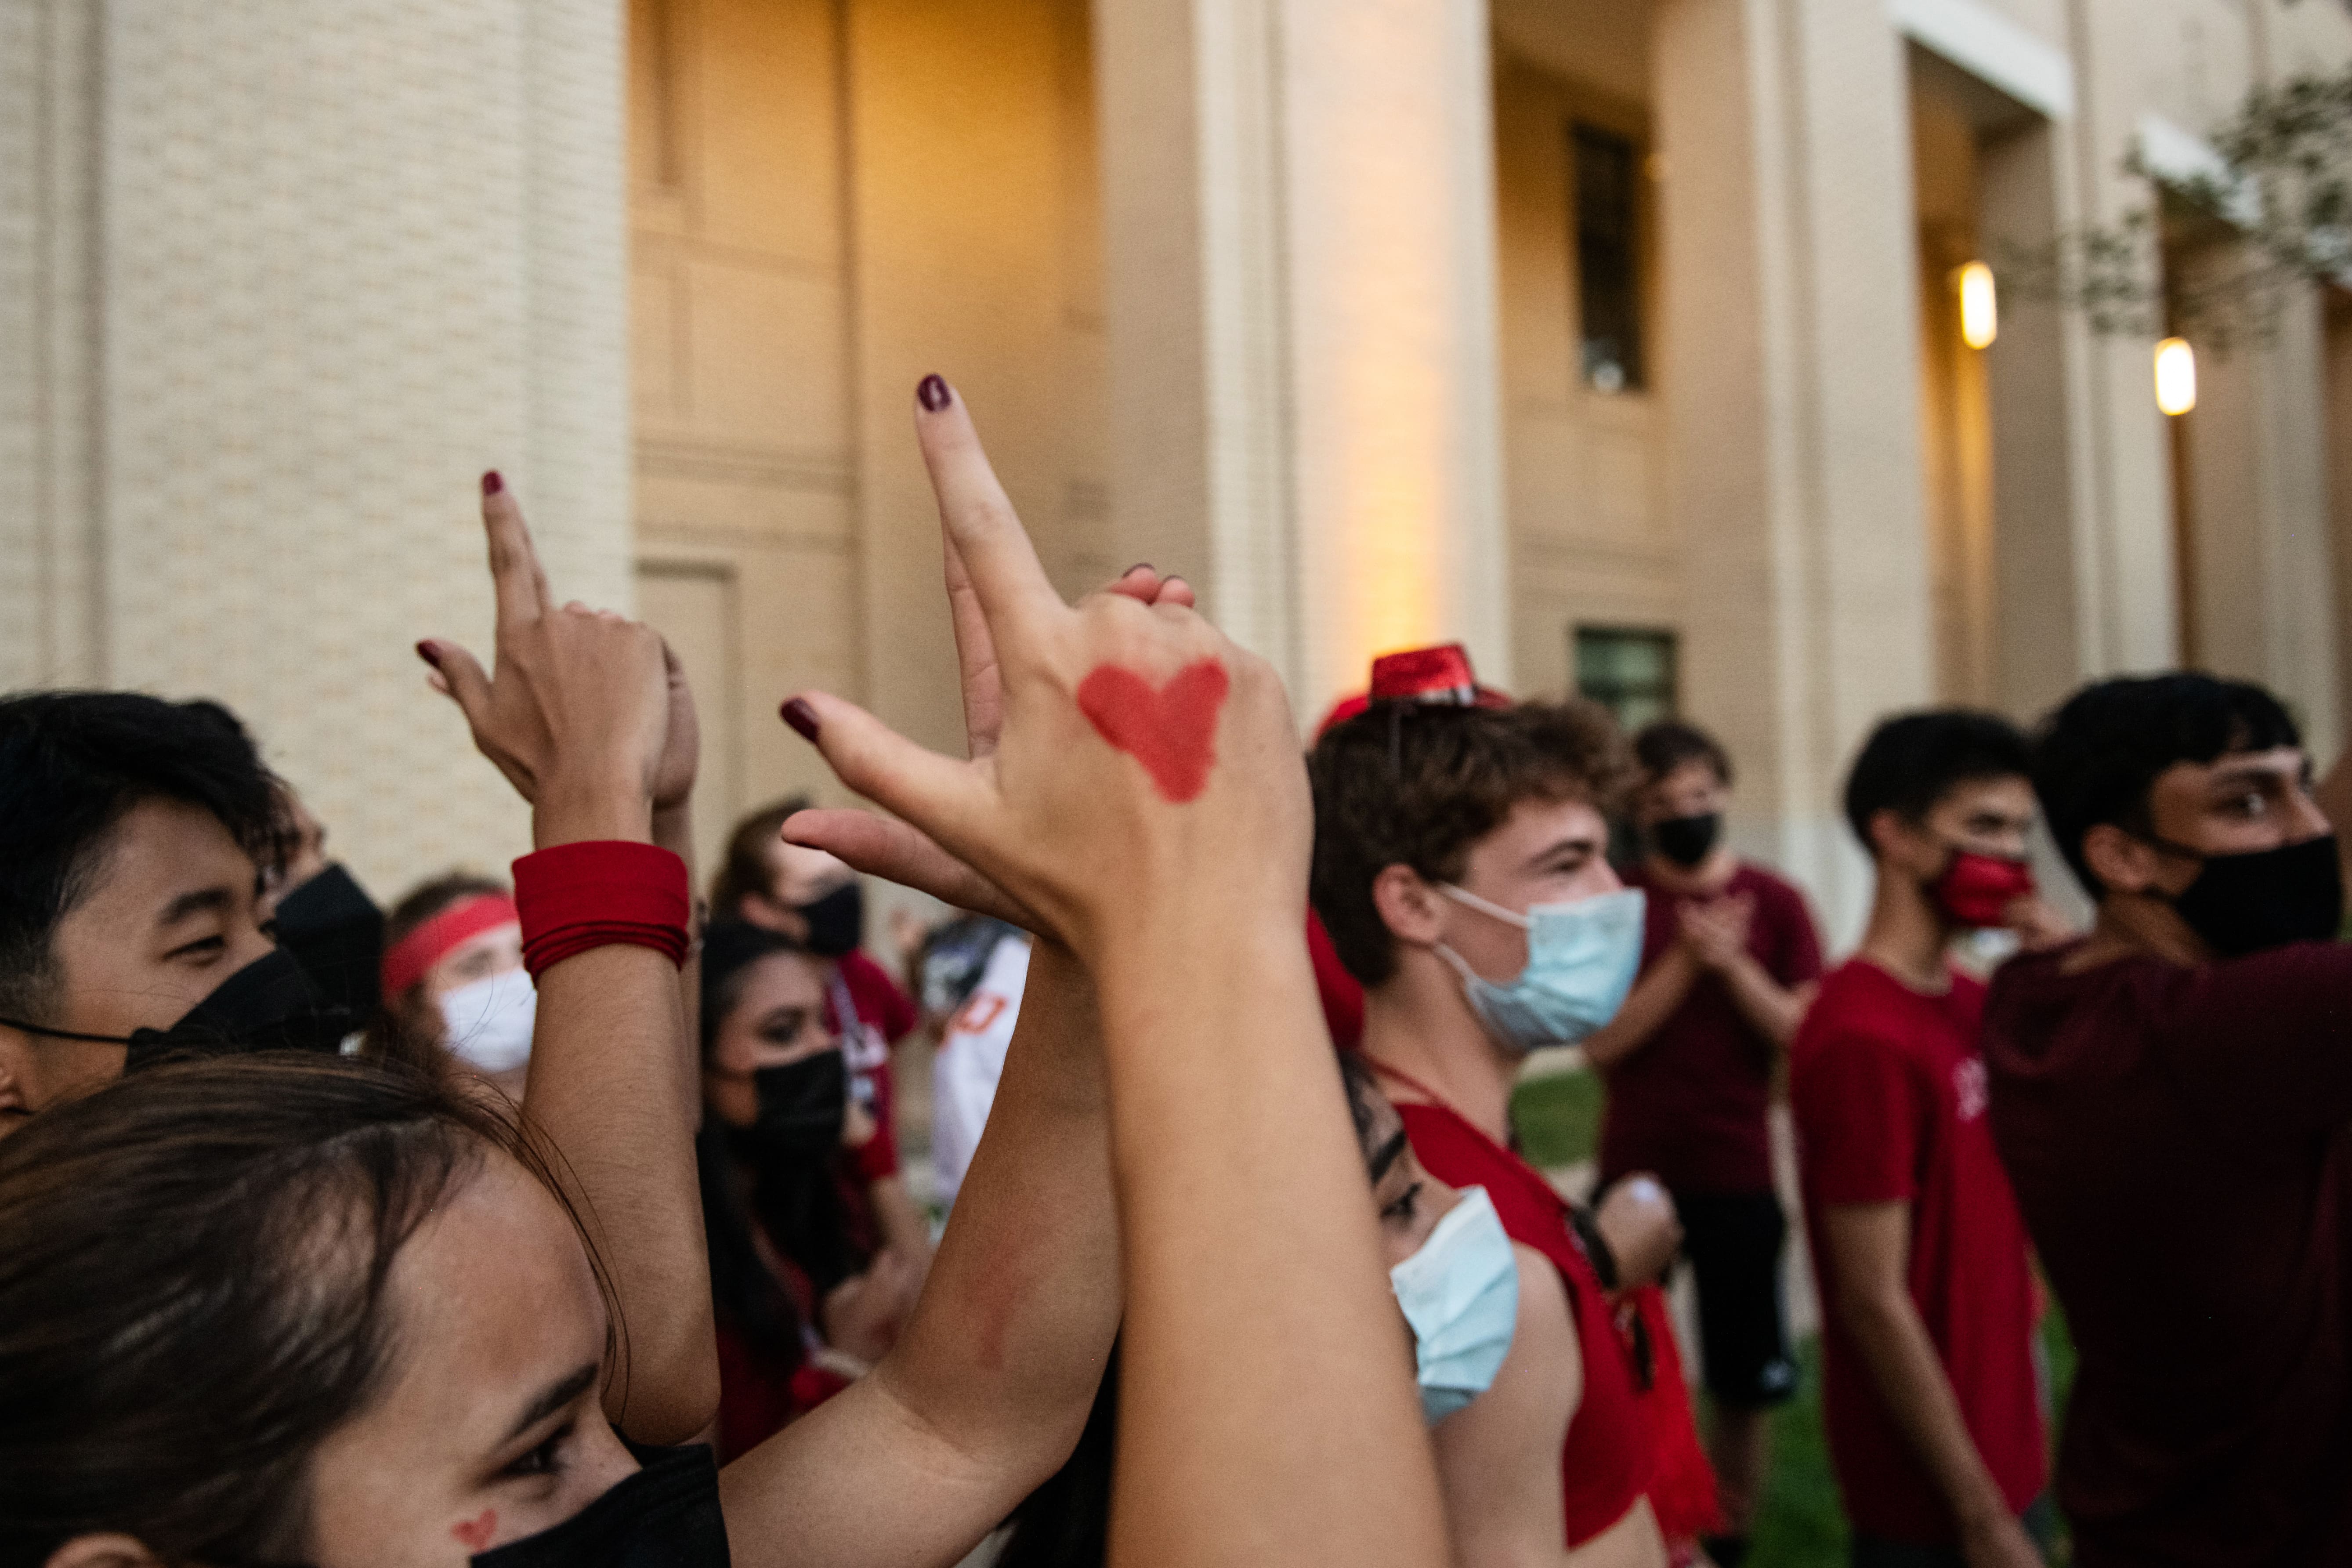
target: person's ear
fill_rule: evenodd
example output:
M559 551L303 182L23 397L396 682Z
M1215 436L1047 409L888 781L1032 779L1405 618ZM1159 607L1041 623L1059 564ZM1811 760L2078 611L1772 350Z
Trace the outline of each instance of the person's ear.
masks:
M45 1568L163 1568L160 1559L134 1538L118 1533L79 1535L56 1549L46 1560Z
M1881 807L1867 819L1869 839L1874 860L1914 874L1919 871L1921 833L1917 826L1895 807Z
M2160 856L2153 847L2113 824L2095 824L2084 832L2082 843L2084 859L2099 886L2110 893L2145 894L2154 888L2160 871Z
M1374 878L1372 895L1375 907L1392 939L1424 949L1441 941L1444 922L1443 897L1410 867L1398 863L1384 867Z

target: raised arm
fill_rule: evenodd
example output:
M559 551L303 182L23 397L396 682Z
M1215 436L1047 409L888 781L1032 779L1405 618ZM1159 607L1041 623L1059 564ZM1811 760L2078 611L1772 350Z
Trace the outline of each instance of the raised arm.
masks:
M811 694L795 717L843 775L981 874L1074 952L1094 982L1101 1013L1127 1309L1112 1561L1124 1564L1315 1561L1427 1565L1445 1561L1436 1487L1353 1136L1317 1005L1297 911L1304 905L1309 807L1292 717L1272 671L1180 605L1103 594L1070 608L1053 593L957 399L934 379L917 423L944 519L1001 666L1003 723L996 749L965 763L922 751L848 704Z
M539 973L537 1021L524 1106L527 1121L558 1153L554 1163L607 1264L626 1352L611 1368L604 1402L609 1417L634 1440L656 1444L685 1442L709 1425L718 1407L718 1380L710 1293L691 1142L699 1102L677 968L666 954L643 946L607 944L570 956ZM420 643L437 686L462 708L478 745L531 805L534 847L596 841L651 843L671 720L664 647L652 630L612 613L554 605L518 505L494 475L485 478L483 508L498 612L494 673L451 641Z

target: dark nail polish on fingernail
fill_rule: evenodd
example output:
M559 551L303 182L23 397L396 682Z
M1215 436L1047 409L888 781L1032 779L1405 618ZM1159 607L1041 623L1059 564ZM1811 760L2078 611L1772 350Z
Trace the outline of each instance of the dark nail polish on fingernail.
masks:
M429 641L420 641L415 646L415 651L424 661L436 669L440 667L436 651Z
M503 488L502 477L496 469L484 471L480 480L481 489L484 496L492 496L500 492Z
M796 698L785 702L781 709L781 715L784 721L807 742L816 743L819 732L819 720L814 709L803 700Z
M940 411L947 407L951 400L952 395L945 380L936 374L927 375L918 384L918 400L925 409L933 412Z
M1130 575L1135 572L1140 570L1154 570L1148 561L1132 565L1121 574L1122 578L1127 575Z

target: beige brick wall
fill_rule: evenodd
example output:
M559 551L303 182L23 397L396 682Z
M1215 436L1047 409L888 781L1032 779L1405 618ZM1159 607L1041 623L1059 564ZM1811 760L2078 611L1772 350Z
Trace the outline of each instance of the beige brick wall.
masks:
M1 57L10 146L44 149L31 170L3 155L12 345L28 315L53 352L13 367L1 468L15 531L5 569L8 685L79 679L224 700L242 713L330 826L334 845L381 895L453 861L492 866L528 846L520 810L445 703L425 690L411 645L425 633L461 637L487 651L488 600L472 494L479 468L503 467L532 512L559 594L622 605L630 600L618 16L585 0L141 0L102 7L16 2ZM79 359L74 326L84 309L96 363ZM78 652L76 623L98 627L96 658ZM46 70L47 93L16 90ZM85 208L75 179L95 170Z

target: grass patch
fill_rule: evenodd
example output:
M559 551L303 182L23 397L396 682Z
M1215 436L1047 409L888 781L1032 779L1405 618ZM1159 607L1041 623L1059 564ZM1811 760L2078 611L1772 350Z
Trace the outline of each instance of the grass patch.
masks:
M1589 1069L1537 1078L1517 1087L1511 1101L1511 1116L1528 1162L1541 1169L1555 1169L1595 1157L1604 1094L1599 1076Z

